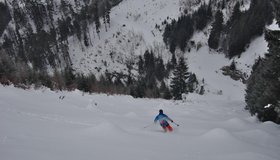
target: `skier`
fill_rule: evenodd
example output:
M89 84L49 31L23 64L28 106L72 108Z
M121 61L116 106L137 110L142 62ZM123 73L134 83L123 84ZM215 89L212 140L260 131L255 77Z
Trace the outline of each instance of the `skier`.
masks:
M160 108L159 113L156 117L155 116L154 123L157 123L158 120L160 124L164 131L167 132L167 131L172 132L173 130L173 129L169 123L168 124L168 120L172 122L174 121L168 117L168 116L164 114L162 108L161 110Z

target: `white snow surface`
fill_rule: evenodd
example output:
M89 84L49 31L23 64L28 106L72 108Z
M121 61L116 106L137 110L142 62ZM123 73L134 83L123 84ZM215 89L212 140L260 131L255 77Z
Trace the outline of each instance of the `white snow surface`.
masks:
M260 123L245 110L243 100L233 100L223 99L217 95L188 95L187 101L170 101L158 99L135 99L129 96L97 94L84 94L79 91L67 92L56 92L45 89L36 90L32 89L26 90L18 89L11 86L0 86L0 160L7 160L88 160L92 159L105 160L150 160L154 159L171 160L247 160L278 160L280 155L280 130L279 126L271 122ZM158 124L153 124L153 120L159 109L163 109L168 116L181 126L172 125L175 131L169 133L164 133Z
M248 111L244 110L245 104L244 99L245 85L239 81L235 81L228 77L223 75L220 69L224 66L230 65L232 60L227 59L224 55L210 50L207 46L207 42L210 25L204 32L195 33L192 39L196 46L184 54L188 62L189 71L195 73L200 81L205 80L205 95L189 94L184 101L172 101L157 99L135 99L130 96L95 94L84 94L80 91L68 92L56 92L45 89L36 90L32 89L26 90L18 89L11 86L0 86L0 160L90 160L94 159L101 160L149 160L153 159L174 160L278 160L280 156L280 127L272 122L259 123L256 117L251 117ZM156 46L157 54L168 60L170 54L163 45L161 32L154 28L155 24L160 24L166 17L177 18L180 13L180 0L125 0L111 10L111 26L106 33L103 25L100 34L100 41L93 28L89 28L92 46L86 48L73 37L69 39L71 56L76 70L85 73L102 73L105 69L125 72L125 62L135 59L139 55L144 53L147 48ZM268 48L263 36L254 39L246 51L240 58L234 58L238 69L249 75L251 71L251 67L258 56L263 57ZM171 133L164 133L158 123L153 125L153 120L160 108L181 126L172 125L175 131ZM277 28L275 22L267 28Z

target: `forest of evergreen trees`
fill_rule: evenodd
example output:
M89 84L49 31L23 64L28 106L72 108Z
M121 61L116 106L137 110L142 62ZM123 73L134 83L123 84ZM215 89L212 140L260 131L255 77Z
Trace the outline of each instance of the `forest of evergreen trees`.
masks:
M280 31L273 31L267 30L264 38L268 41L269 45L269 51L264 58L259 58L253 67L253 71L247 83L246 97L245 97L247 105L245 109L248 109L252 115L256 115L262 121L272 121L280 124Z
M63 16L56 21L54 19L55 6L54 1L48 1L44 4L39 1L27 1L24 8L20 7L16 0L12 2L12 14L11 16L7 4L0 2L1 13L0 28L1 33L3 32L11 18L14 17L15 26L16 30L9 29L9 35L4 35L3 43L0 46L0 82L3 84L13 84L16 86L25 88L35 84L35 87L45 86L51 89L68 90L78 89L87 92L97 92L113 94L129 94L135 97L147 97L171 99L171 98L180 99L182 98L174 92L174 86L181 88L180 84L176 84L176 77L182 71L178 69L176 55L172 54L172 60L165 65L163 59L154 55L152 51L146 51L139 59L138 65L138 77L131 73L135 66L127 64L129 70L128 74L104 72L99 78L92 74L87 75L79 74L75 74L71 67L71 61L68 51L68 36L76 36L86 46L90 45L88 34L88 24L93 22L96 28L96 32L99 37L100 24L104 25L106 30L110 25L110 11L112 6L121 0L116 0L110 4L108 0L102 1L94 1L90 4L88 0L83 0L85 6L81 8L81 12L75 12L71 5L65 0L61 0L61 4L60 8ZM186 27L195 19L196 28L201 30L206 26L208 19L203 18L208 7L204 4L194 15L192 19L189 17L182 17L177 26ZM184 70L185 74L192 75L189 77L184 77L183 89L180 93L194 92L198 84L195 74L191 74ZM194 30L190 27L187 31L181 30L176 32L184 31L183 37L177 41L185 41L189 39ZM174 79L171 88L173 92L171 92L170 87L166 82L173 73L174 68ZM32 29L28 14L34 23L36 31ZM54 68L54 72L51 76L48 71L48 67ZM185 49L185 44L181 43L180 48ZM81 2L75 1L78 7ZM51 29L45 30L46 25ZM175 37L172 32L170 36ZM182 60L178 65L182 65Z
M138 77L134 77L131 73L127 75L120 73L112 73L106 72L97 78L92 74L88 75L78 74L76 76L71 68L67 68L62 71L55 71L51 76L45 71L40 70L36 71L24 63L17 63L13 64L13 62L9 60L9 56L1 51L0 64L0 83L7 85L13 84L19 87L27 88L34 84L37 87L45 86L53 90L71 90L78 89L82 91L92 93L92 92L114 94L129 94L135 97L144 98L142 97L172 99L170 98L178 99L182 99L181 95L184 93L194 92L198 87L198 81L196 78L195 74L189 73L187 65L182 57L180 59L178 65L176 59L165 65L161 57L155 57L152 51L146 51L143 57L139 55L138 69ZM174 74L170 86L164 81Z
M227 35L226 37L229 38L226 50L228 54L229 57L233 57L242 53L250 43L252 39L263 34L265 26L272 23L273 17L273 10L272 6L271 1L256 0L252 0L249 10L242 12L239 9L240 4L237 2L236 6L234 7L234 11L224 30Z
M201 5L199 9L191 15L189 14L184 14L176 20L172 20L171 24L167 24L163 35L163 39L166 45L168 46L171 53L174 53L177 47L184 52L190 39L191 39L194 32L195 31L203 30L212 20L211 31L209 36L208 43L209 47L215 50L222 51L230 58L235 56L239 56L246 48L255 37L262 35L266 25L271 24L274 17L273 14L273 7L271 1L256 0L252 0L250 4L250 8L245 11L240 11L241 4L237 0L230 18L226 23L224 20L224 16L222 10L227 5L228 1L223 1L217 5L215 1L209 1L209 4L205 4ZM216 8L214 12L212 8Z
M61 0L61 5L56 7L56 2L52 0L46 1L46 3L42 3L41 1L24 1L25 5L20 5L17 0L10 1L0 2L0 35L4 34L0 48L5 54L9 55L14 62L12 63L30 63L33 70L40 71L44 70L48 67L57 68L71 67L71 60L68 51L68 38L71 36L76 36L87 48L90 44L89 39L89 31L88 27L90 23L95 22L97 35L99 33L99 29L101 24L100 20L102 16L105 27L110 26L110 11L112 7L116 3L120 2L120 0L115 0L113 4L112 0L96 1L91 2L86 0L83 0L83 6L81 1L75 1L75 7L81 7L79 11L77 11L65 0ZM11 21L13 17L14 24L14 28L6 25ZM55 16L58 13L62 15L57 20ZM3 33L4 29L7 32Z
M184 14L179 17L177 21L173 19L171 23L172 24L166 24L165 30L163 35L163 39L166 45L168 46L171 53L174 53L178 46L181 51L185 51L187 44L192 37L195 30L203 30L211 20L212 18L212 12L211 5L209 2L209 5L204 4L200 6L198 10L191 15L187 14Z

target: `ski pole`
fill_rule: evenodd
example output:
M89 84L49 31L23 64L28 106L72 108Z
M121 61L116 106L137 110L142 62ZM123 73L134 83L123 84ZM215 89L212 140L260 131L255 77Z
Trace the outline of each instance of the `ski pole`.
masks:
M155 123L152 123L148 125L143 127L143 128L147 128L154 124Z
M180 125L174 122L171 123L173 123L177 126L181 126Z

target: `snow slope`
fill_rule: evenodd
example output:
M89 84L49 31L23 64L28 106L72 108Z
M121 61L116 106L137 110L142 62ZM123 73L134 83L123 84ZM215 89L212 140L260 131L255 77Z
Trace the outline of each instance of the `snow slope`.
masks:
M107 28L107 33L103 22L101 28L100 37L96 34L94 24L89 29L91 46L85 47L73 37L69 39L70 46L69 50L74 69L78 72L86 73L92 73L98 77L98 76L106 71L128 74L127 63L134 64L133 74L137 76L137 66L138 56L143 54L148 49L152 49L155 55L163 58L165 63L171 59L171 54L164 44L162 35L164 28L163 21L166 20L170 23L172 19L177 19L183 10L184 0L124 0L112 9L111 14L111 24ZM208 36L211 29L211 24L204 31L196 32L192 39L196 45L201 44L202 47L198 50L192 48L191 53L184 53L186 59L188 59L189 71L195 73L200 81L205 80L205 88L207 92L218 94L227 94L229 98L236 97L243 97L245 86L239 82L230 81L228 77L224 77L220 70L223 66L230 65L231 61L226 58L223 54L218 54L209 50L208 45ZM247 68L246 64L252 66L255 58L259 55L263 55L267 48L263 37L259 43L251 43L261 47L257 48L255 47L247 53L248 57L243 58L238 61L240 65L239 69L247 73L251 71ZM225 10L225 16L228 20L230 9ZM195 0L191 0L189 4L194 6ZM198 8L197 5L190 9L194 10ZM252 50L257 52L257 54L251 54ZM178 58L183 53L177 53ZM154 27L158 24L159 28ZM232 2L231 7L235 4ZM205 0L206 4L209 1ZM249 2L247 0L245 4ZM250 63L247 62L249 59Z
M240 100L221 100L220 96L214 95L196 96L191 94L185 102L177 101L176 102L156 99L134 99L129 96L111 96L94 94L90 95L77 91L71 92L54 92L47 89L33 90L24 90L15 88L11 86L7 87L0 86L0 159L7 160L78 160L100 159L98 160L121 159L143 160L147 159L180 160L184 159L193 160L279 160L280 141L279 126L270 122L260 123L253 117L243 110L245 104ZM164 133L158 124L154 125L152 121L160 108L180 125L179 128L173 124L174 132L170 133Z
M155 28L156 24L160 26L163 21L169 17L169 21L174 18L177 19L180 14L180 0L135 0L124 0L119 4L113 8L112 8L110 16L111 17L110 28L107 24L107 32L102 18L101 20L100 18L101 24L100 38L96 33L94 24L91 25L89 29L90 46L86 47L77 41L76 37L73 37L68 40L70 44L69 47L69 52L73 63L73 67L77 72L81 72L86 74L93 73L98 76L106 70L110 72L122 72L127 73L127 68L126 63L130 61L136 63L135 60L137 60L139 55L143 55L147 49L156 48L156 47L161 50L155 53L156 54L164 55L165 59L169 59L170 54L163 44L162 32Z
M218 54L210 50L207 46L207 32L196 33L192 39L197 44L202 44L200 49L193 48L188 52L184 54L188 62L190 71L195 73L199 80L205 79L206 94L202 96L191 94L186 97L185 101L171 101L156 99L135 99L130 96L113 96L93 94L92 95L84 94L78 91L70 92L54 92L47 89L29 90L18 89L11 86L7 87L0 86L0 160L51 160L83 160L96 159L101 160L120 159L147 160L151 159L198 160L278 160L280 155L280 127L270 122L260 123L245 110L244 95L245 84L222 75L220 68L231 63L223 54ZM168 59L170 54L162 45L161 31L154 29L155 24L159 24L168 16L172 18L179 17L180 0L125 0L113 9L111 16L111 26L106 33L104 25L99 39L94 31L94 27L90 29L93 46L87 48L76 42L74 37L69 40L71 57L76 71L100 73L107 69L126 72L124 62L134 59L152 45L158 47L158 53L165 54L164 58ZM247 73L251 71L249 67L253 64L253 60L259 55L263 55L267 50L265 40L261 37L254 40L245 54L239 59L235 59L238 68ZM153 120L160 108L181 126L173 125L174 133L164 133L158 124L154 125ZM106 60L107 65L102 65Z
M92 73L98 76L99 75L107 70L110 72L119 72L128 73L126 64L130 62L136 63L139 55L143 55L147 49L154 50L154 54L163 58L165 62L171 59L171 54L164 44L162 35L164 30L165 25L161 24L166 20L169 24L173 19L177 19L184 10L185 6L189 11L191 13L198 9L200 5L204 3L208 4L210 0L202 0L201 2L196 0L128 0L124 0L119 4L112 8L110 16L111 18L110 26L105 26L101 17L101 27L100 34L98 37L94 24L90 24L88 34L90 46L86 47L80 42L79 42L75 36L69 38L69 53L73 64L73 68L78 72L86 74ZM235 1L231 1L227 7L223 11L225 20L229 19ZM250 2L249 0L244 0L244 6L241 6L242 11L248 9ZM201 33L195 33L203 37L207 39L208 35L201 35ZM209 29L205 32L210 33ZM217 3L222 0L217 0L216 3Z

